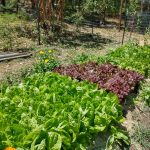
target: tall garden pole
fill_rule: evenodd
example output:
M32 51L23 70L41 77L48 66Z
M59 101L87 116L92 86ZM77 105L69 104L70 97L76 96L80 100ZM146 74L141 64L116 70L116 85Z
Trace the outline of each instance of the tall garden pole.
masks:
M124 28L122 40L122 45L124 43L125 31L126 31L127 21L127 0L125 0L125 15Z
M38 38L38 44L41 45L41 41L40 30L40 5L39 7L40 0L37 0L36 3L36 10L37 20L37 24Z
M18 15L19 12L19 6L20 0L17 0L17 4L16 9Z
M92 16L92 36L93 36L94 30L94 22L93 21L94 21ZM94 6L93 8L93 12L92 13L94 12ZM93 1L93 6L94 4L94 0Z
M124 0L121 0L120 10L119 15L119 33L121 29L122 14L123 4Z
M137 14L135 12L133 15L131 27L130 31L129 40L131 39L132 33L134 29L135 25L134 26L135 23Z

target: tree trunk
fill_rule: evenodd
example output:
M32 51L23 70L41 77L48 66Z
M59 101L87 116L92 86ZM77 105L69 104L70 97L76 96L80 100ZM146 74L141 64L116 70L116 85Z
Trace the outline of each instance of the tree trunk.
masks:
M44 0L41 0L40 3L40 8L43 14L44 15L40 17L44 20L45 19L46 19L47 16L46 11L46 5Z
M36 0L31 0L32 5L32 9L35 9L36 4Z
M52 0L52 6L54 10L55 7L55 0Z
M106 24L105 19L106 21L106 8L104 9L103 18L103 24L105 25Z
M41 45L41 36L40 23L40 5L39 7L40 0L37 0L36 3L35 7L36 6L37 20L37 25L38 39L38 44Z
M5 0L1 0L1 4L4 6L6 6L6 1Z

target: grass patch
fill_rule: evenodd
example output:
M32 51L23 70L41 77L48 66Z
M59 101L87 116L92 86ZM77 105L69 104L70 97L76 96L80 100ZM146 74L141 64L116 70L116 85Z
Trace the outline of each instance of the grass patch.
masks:
M4 24L13 23L17 23L22 21L22 20L18 18L17 14L13 13L12 14L8 13L0 13L0 24Z
M131 136L133 141L139 143L145 150L150 149L150 129L148 129L144 127L143 126L142 124L138 124L135 128L135 132L131 135L133 136Z

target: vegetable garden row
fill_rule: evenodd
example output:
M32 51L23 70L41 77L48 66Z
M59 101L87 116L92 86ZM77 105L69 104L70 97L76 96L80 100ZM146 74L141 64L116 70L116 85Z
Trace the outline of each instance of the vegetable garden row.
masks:
M144 77L149 77L150 59L150 47L146 46L144 47L140 47L134 44L128 44L103 57L99 57L97 60L91 61L91 58L87 58L83 60L76 60L81 64L74 64L66 66L58 66L56 62L52 65L54 57L50 57L52 51L44 51L40 52L40 56L45 60L40 60L37 65L46 68L46 70L53 70L53 72L48 72L36 73L24 79L20 84L7 87L2 87L0 95L0 149L4 150L7 147L12 147L23 150L41 150L80 149L87 149L88 146L93 144L94 137L100 132L102 133L109 132L110 136L108 139L106 147L111 149L114 142L121 143L123 142L129 146L130 141L126 133L120 126L124 120L122 112L122 107L118 99L123 100L141 79L142 81ZM41 71L43 69L37 68Z
M141 80L144 78L143 76L139 74L134 71L132 71L121 69L114 65L108 63L106 64L98 65L97 63L93 62L89 62L87 63L78 65L74 65L66 66L67 67L62 66L55 68L54 71L59 73L63 75L71 76L71 77L76 79L80 81L81 80L87 80L93 83L97 83L100 88L103 88L116 94L120 100L122 100L128 95L130 91L134 89L135 85Z

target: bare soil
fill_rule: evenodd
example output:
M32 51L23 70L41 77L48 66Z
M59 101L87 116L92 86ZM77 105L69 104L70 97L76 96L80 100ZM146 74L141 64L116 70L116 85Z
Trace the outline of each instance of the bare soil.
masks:
M6 75L12 74L16 74L18 70L19 71L21 69L29 67L31 67L32 63L33 65L34 59L32 58L29 58L25 59L18 59L9 61L1 62L0 63L0 80L1 80L6 77Z

